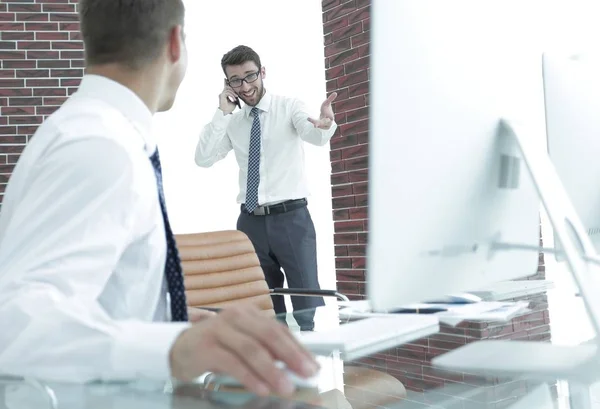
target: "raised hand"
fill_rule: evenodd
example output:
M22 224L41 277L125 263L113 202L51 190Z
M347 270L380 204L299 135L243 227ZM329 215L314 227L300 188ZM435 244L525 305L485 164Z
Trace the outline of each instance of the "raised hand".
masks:
M308 121L312 123L316 128L325 129L325 130L329 129L332 125L334 120L334 115L332 107L332 102L337 98L337 93L333 92L321 105L320 115L319 119L308 118Z

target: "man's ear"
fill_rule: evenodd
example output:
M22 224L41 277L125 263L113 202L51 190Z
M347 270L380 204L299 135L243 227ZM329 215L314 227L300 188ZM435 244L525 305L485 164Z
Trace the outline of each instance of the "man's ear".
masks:
M264 79L266 76L266 71L265 67L261 67L260 74L261 72L261 79Z
M180 59L182 55L184 36L183 32L182 27L178 25L172 28L170 33L168 46L168 55L172 63L177 63Z

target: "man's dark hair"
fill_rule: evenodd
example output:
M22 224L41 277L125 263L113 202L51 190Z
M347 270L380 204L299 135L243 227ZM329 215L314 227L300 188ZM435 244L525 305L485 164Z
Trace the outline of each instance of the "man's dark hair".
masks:
M222 57L221 64L223 70L226 76L225 67L229 65L239 65L244 63L248 61L253 61L259 69L262 67L259 55L251 48L243 45L239 45L228 52Z
M185 10L182 0L79 0L79 12L82 36L85 46L86 61L88 65L94 65L110 63L119 63L134 69L138 69L158 58L163 47L169 39L169 35L173 27L184 24Z

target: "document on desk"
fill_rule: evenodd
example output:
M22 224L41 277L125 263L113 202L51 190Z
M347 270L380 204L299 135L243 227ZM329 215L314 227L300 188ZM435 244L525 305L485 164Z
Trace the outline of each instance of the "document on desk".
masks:
M440 311L431 313L438 318L440 322L448 325L455 326L461 322L466 320L477 321L507 321L528 310L529 303L525 301L513 302L506 302L490 301L465 304L440 304L422 303L403 306L404 310L414 310L416 314L426 314L430 311ZM397 316L398 313L373 312L367 299L355 302L345 302L339 312L340 319L353 319L373 317L390 317Z

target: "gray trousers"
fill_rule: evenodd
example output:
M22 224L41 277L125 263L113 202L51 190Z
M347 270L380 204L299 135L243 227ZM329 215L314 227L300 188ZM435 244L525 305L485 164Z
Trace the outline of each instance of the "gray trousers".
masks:
M238 219L237 228L248 236L253 244L261 264L269 288L283 288L284 280L283 267L289 288L312 289L320 289L317 268L316 237L314 225L306 206L283 213L260 216L248 214L242 210ZM308 330L313 328L314 311L302 311L324 305L322 297L303 297L291 296L294 313L294 317L302 329ZM281 314L287 312L283 296L272 296L275 312Z

